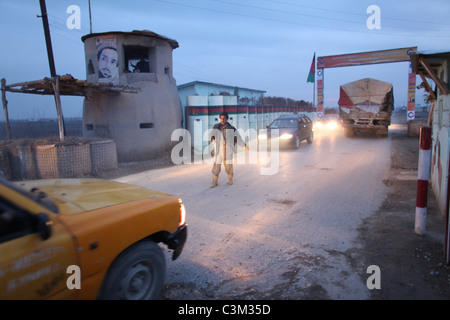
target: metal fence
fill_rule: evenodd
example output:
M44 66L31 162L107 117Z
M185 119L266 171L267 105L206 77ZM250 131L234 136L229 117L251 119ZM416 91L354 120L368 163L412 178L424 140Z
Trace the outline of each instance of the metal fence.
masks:
M118 164L117 161L116 144L113 140L105 139L94 139L80 138L78 143L49 143L39 144L39 140L26 139L24 140L11 140L5 143L0 146L0 175L9 180L51 179L52 178L79 178L96 176L99 172L116 169Z

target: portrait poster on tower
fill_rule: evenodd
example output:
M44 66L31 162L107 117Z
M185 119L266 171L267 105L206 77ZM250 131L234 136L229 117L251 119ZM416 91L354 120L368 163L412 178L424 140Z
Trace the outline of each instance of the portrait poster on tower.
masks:
M98 65L98 71L99 83L109 83L117 85L119 84L118 54L117 49L117 42L115 36L103 36L101 37L97 37L96 42Z

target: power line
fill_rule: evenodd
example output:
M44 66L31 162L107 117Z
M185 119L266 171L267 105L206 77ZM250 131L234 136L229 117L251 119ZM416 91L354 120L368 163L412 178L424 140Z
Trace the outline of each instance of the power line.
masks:
M212 1L228 4L245 7L258 9L273 12L292 15L299 16L308 17L316 19L322 19L331 20L350 23L359 24L361 23L359 22L346 20L334 18L320 16L301 13L291 12L293 11L287 11L276 9L270 8L266 8L258 6L251 5L220 0L209 0Z
M316 10L332 12L341 14L345 14L352 15L360 17L367 17L367 16L363 14L344 11L326 8L321 8L310 6L300 5L297 3L293 3L282 1L266 0L262 0L264 1L279 4L284 4L296 7L307 8ZM412 23L423 23L437 25L445 27L450 27L450 25L448 24L435 22L431 21L409 20L407 19L395 18L383 15L383 19L393 20Z
M335 21L348 23L361 25L361 21L354 21L336 18L323 16L314 15L308 14L289 11L282 10L270 8L266 8L258 6L221 0L208 0L211 1L238 6L257 9L278 13L286 14L304 17L308 17L316 19L320 19L330 21ZM411 30L411 28L407 27L387 25L393 27L400 29L404 29ZM399 21L417 23L417 21L413 21L404 19L394 19ZM367 15L353 14L363 19L367 19ZM329 9L329 11L337 13L345 13L347 12L334 10ZM422 30L433 30L435 29L421 27ZM437 24L447 27L450 25L441 24ZM303 6L301 7L314 8L315 7ZM383 21L389 18L383 17Z
M188 4L180 3L164 0L152 0L154 1L173 5L203 10L224 14L244 17L257 19L267 21L296 25L313 28L318 28L330 30L330 29L355 33L359 33L367 35L369 34L372 35L395 36L401 36L403 37L408 35L412 36L416 34L411 34L412 30L409 28L395 27L398 28L403 29L411 31L411 32L405 34L405 33L400 34L400 33L385 32L378 30L375 32L368 30L355 30L354 28L350 29L340 27L332 26L333 27L327 26L317 25L284 20L253 15L233 12L203 7L196 6ZM429 37L438 37L440 36L434 35L426 35ZM447 34L445 37L449 37ZM423 28L420 29L423 30Z
M48 14L49 17L51 17L51 22L52 22L64 28L67 32L72 33L79 33L83 35L87 34L89 33L89 29L80 26L80 29L70 29L70 31L67 27L67 20L64 19L59 17L59 16L52 14Z

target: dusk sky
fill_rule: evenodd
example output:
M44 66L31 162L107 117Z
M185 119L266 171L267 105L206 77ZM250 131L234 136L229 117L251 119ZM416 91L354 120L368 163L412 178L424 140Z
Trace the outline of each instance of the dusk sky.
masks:
M180 46L173 51L174 75L178 85L197 80L268 91L266 95L313 101L313 84L306 82L313 55L322 56L418 46L418 51L450 51L450 0L415 1L411 0L325 0L321 1L271 0L151 0L145 1L91 0L92 28L93 33L116 31L150 30L178 41ZM42 21L40 14L39 0L0 0L1 57L0 62L0 78L6 78L7 84L41 79L50 75ZM78 79L86 79L84 47L81 37L90 32L88 0L46 0L57 75L70 74ZM406 106L409 62L325 69L324 88L325 107L337 107L340 84L369 77L393 83L396 108ZM53 97L7 92L10 119L33 119L57 117ZM81 117L83 97L62 97L64 117ZM66 12L70 5L77 5L81 10L81 28L70 30L65 23L72 14ZM369 29L366 23L371 16L366 9L373 4L380 8L380 29ZM416 104L424 104L419 91ZM417 86L422 82L417 76Z

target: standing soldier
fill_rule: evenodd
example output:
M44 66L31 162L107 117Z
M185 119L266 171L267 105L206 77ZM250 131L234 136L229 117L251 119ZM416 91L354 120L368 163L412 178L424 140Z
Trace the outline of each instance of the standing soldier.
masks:
M213 180L211 187L212 189L218 185L218 179L221 169L221 164L223 163L229 180L227 184L232 185L233 183L233 154L235 145L238 144L244 148L248 153L248 149L245 143L240 136L235 127L228 123L228 113L223 111L220 115L220 122L214 126L210 134L211 141L214 145L214 162L212 170Z

